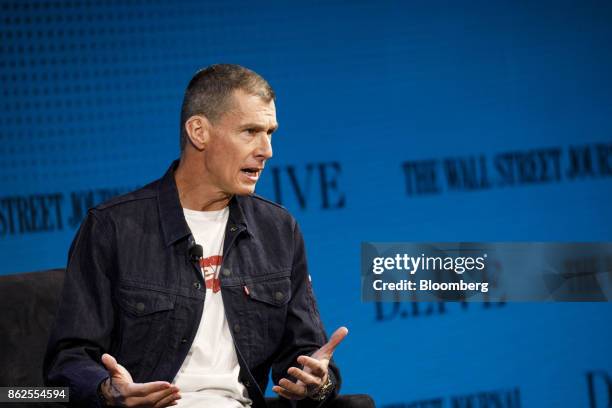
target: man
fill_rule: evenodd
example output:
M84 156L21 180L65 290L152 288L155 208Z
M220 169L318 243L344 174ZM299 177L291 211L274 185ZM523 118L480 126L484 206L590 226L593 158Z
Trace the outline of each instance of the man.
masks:
M75 405L94 406L106 405L160 407L176 405L187 407L262 407L270 369L275 384L272 391L287 399L298 401L298 406L320 406L338 393L340 374L331 360L334 349L347 334L346 328L339 328L327 343L309 280L302 236L294 219L284 208L252 194L267 160L272 157L271 136L277 128L274 91L258 74L237 65L214 65L197 73L186 89L181 115L181 157L160 180L90 210L71 246L64 289L55 326L52 331L44 365L45 377L49 385L70 387L70 399Z

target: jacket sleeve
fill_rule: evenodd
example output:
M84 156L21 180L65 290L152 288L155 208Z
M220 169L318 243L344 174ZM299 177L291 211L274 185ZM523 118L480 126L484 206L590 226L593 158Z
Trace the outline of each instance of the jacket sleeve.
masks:
M307 266L304 241L298 224L293 219L293 232L294 250L291 279L292 295L288 307L285 329L281 346L272 366L272 378L275 385L282 377L289 378L287 371L291 366L298 366L297 359L300 355L311 355L327 342L327 337L321 320L311 284ZM311 408L325 406L327 401L331 401L338 394L341 383L339 371L332 358L329 365L329 374L335 386L334 390L322 403L306 398L297 402L297 407Z
M113 329L114 314L111 291L111 279L114 259L111 238L95 211L91 209L82 224L70 248L67 267L62 294L54 326L51 331L43 366L43 377L47 385L69 387L69 398L72 406L82 406L95 407L99 406L97 394L98 385L110 375L100 361L101 356L110 346L111 333Z

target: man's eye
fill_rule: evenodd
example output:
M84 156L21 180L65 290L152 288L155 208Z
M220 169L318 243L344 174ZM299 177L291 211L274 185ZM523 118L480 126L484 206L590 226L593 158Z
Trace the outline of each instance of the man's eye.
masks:
M247 132L250 134L255 134L257 133L257 129L247 129Z

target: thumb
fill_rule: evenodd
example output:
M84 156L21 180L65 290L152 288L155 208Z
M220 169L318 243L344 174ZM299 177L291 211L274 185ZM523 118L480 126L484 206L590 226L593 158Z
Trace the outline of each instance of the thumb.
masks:
M130 374L126 368L119 364L115 358L109 354L105 353L102 356L101 360L105 367L109 372L110 376L115 380L117 380L128 383L133 383L133 380Z
M106 369L110 372L111 375L120 373L119 366L119 365L114 357L107 353L106 353L102 355L101 360Z

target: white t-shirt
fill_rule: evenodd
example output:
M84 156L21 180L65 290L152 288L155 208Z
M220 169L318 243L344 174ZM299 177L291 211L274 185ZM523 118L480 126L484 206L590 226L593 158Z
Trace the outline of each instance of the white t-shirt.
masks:
M229 206L220 211L198 211L183 209L185 218L197 244L203 246L203 257L200 263L206 284L206 295L202 317L196 336L189 352L174 380L174 384L178 385L182 398L178 401L178 406L183 408L196 407L240 408L249 407L252 403L244 386L238 379L240 369L235 349L228 325L221 294L218 275L222 260L223 240L229 213Z

